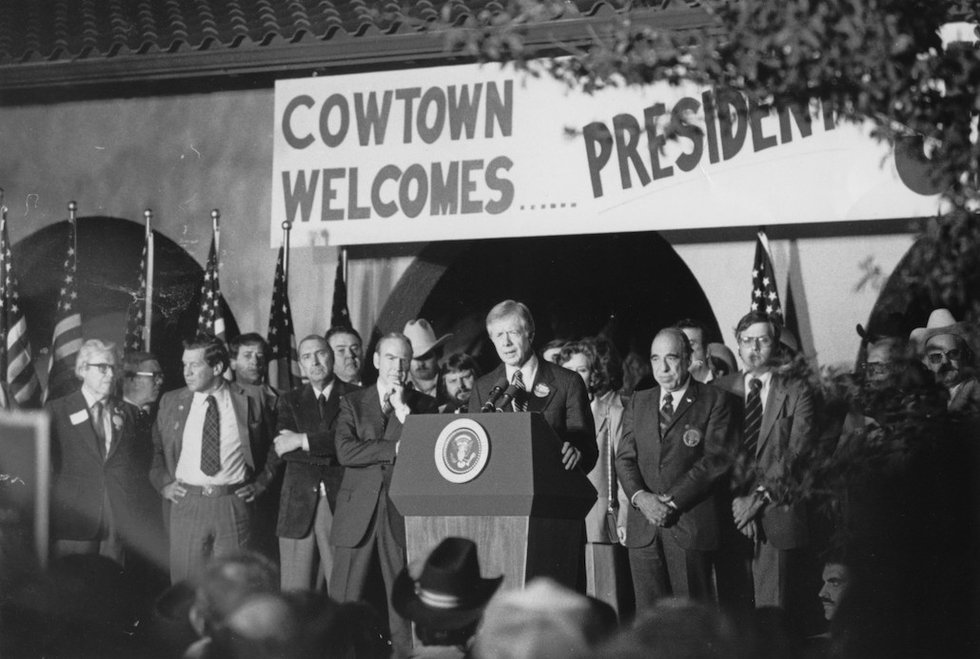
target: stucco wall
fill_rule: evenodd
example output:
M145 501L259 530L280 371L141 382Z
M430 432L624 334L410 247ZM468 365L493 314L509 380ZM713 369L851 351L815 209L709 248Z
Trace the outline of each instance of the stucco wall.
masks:
M177 242L203 265L210 241L210 210L221 209L221 280L223 292L242 330L266 332L276 254L269 244L273 103L273 91L269 89L167 97L83 101L49 105L0 108L0 186L6 191L11 239L15 242L42 227L65 218L67 201L78 201L79 216L108 215L141 222L144 207L153 208L155 228ZM329 317L337 249L294 249L291 256L290 295L298 334L324 330Z

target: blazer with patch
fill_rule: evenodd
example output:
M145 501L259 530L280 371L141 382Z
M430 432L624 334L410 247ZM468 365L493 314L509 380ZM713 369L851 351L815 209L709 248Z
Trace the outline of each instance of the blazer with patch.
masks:
M721 521L731 512L727 476L732 464L737 434L733 412L734 402L728 394L691 379L682 399L675 403L675 414L663 434L660 429L660 387L636 392L626 406L623 424L623 435L616 458L617 472L629 501L639 490L672 496L679 512L676 522L662 530L647 519L640 510L630 505L627 522L627 547L643 547L653 542L659 532L669 533L680 547L689 550L711 551L719 548Z
M394 411L386 417L383 413L377 386L371 386L348 394L341 399L335 437L337 456L340 463L345 469L337 500L330 540L331 544L341 547L357 547L364 541L381 497L387 497L396 455L396 443L400 439L402 425ZM438 413L438 405L435 399L413 390L405 390L406 402L412 413ZM387 500L388 522L399 545L405 547L405 531L404 520L390 500Z
M166 393L162 396L153 430L154 455L150 473L150 480L158 492L176 479L175 473L181 451L183 435L194 393L188 387ZM262 406L235 383L225 383L229 387L232 404L235 411L239 437L248 473L246 478L250 478L264 467L265 452L268 446L268 429Z
M51 441L52 491L51 528L53 538L69 540L93 540L98 537L104 512L103 505L107 496L115 524L124 540L130 539L144 511L140 509L142 480L146 480L146 472L139 469L139 453L136 441L136 408L119 400L107 399L105 413L111 417L112 435L108 456L103 442L96 434L86 401L80 390L49 402L45 406L51 418Z
M561 440L569 442L581 452L580 468L587 473L593 469L598 459L598 448L594 421L584 383L578 374L546 361L538 356L538 367L534 381L528 388L528 412L540 412ZM477 412L486 401L494 385L505 377L506 369L501 363L497 368L475 381L470 399L469 412Z
M276 535L287 538L302 538L308 534L313 524L318 500L320 482L325 484L329 507L334 510L344 471L337 458L335 439L336 424L342 396L359 389L336 378L326 402L327 417L321 419L317 400L312 385L306 384L279 396L276 429L277 434L284 430L307 434L309 451L298 449L280 456L270 447L263 472L257 480L257 484L263 491L274 478L282 465L286 464L280 497Z
M785 377L774 372L771 380L762 418L756 454L756 476L739 494L745 494L780 479L803 448L815 441L819 430L816 418L816 402L813 394L805 382ZM802 502L789 505L771 501L762 509L761 520L765 540L778 549L790 549L805 546L809 539L806 510ZM735 395L739 402L737 426L741 434L745 400L745 373L739 372L715 380L712 384Z

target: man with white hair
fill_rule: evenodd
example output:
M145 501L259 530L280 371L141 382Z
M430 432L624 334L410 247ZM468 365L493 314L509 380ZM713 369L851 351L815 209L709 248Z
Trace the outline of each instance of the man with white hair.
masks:
M75 374L83 382L80 389L64 397L50 401L45 405L51 419L52 500L51 529L56 554L101 554L122 563L124 559L124 546L131 530L136 528L141 515L138 505L141 479L147 479L146 471L139 468L138 452L135 440L136 427L135 408L115 399L112 394L118 367L115 344L90 339L83 342L76 359Z

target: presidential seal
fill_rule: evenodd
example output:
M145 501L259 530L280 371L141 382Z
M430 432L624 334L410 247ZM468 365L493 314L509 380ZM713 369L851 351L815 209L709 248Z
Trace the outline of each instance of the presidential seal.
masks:
M452 421L443 428L435 444L434 458L437 469L442 477L452 483L466 483L476 478L486 466L490 449L489 439L485 430L480 424L470 418L461 418Z
M695 428L687 428L682 437L684 444L689 447L696 447L700 442L702 438L702 432Z

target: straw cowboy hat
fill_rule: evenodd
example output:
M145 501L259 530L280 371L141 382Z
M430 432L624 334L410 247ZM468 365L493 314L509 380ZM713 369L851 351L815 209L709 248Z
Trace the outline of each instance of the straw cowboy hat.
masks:
M427 558L418 579L413 579L406 567L396 578L392 593L392 603L396 611L405 618L431 629L446 630L459 629L479 619L485 606L502 582L503 576L487 579L481 578L476 545L470 540L458 537L449 537L442 541Z
M452 334L447 334L437 339L434 330L429 322L424 319L415 319L407 322L404 328L403 334L409 339L412 346L414 359L421 358L442 345L452 337Z
M964 323L956 321L951 312L943 307L932 311L928 319L926 326L913 329L909 337L911 342L921 349L932 337L945 334L956 336L968 342L968 332Z

